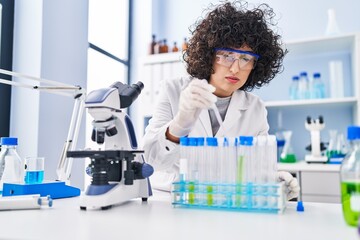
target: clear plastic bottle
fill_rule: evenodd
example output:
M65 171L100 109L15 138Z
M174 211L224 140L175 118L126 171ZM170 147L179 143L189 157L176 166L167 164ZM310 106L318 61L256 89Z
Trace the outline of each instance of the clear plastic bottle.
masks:
M351 144L351 149L344 159L342 163L340 171L341 183L341 194L342 206L344 218L347 224L353 226L357 226L360 210L360 176L359 172L360 166L360 126L348 126L348 139Z
M289 95L291 100L294 100L299 99L298 93L299 87L299 77L297 76L293 76L292 79L292 81L289 88Z
M312 94L312 98L325 98L325 87L324 83L321 78L321 74L319 73L314 73L313 76L313 80L312 85L313 83Z
M17 138L7 137L1 137L1 144L2 148L0 154L0 192L2 195L3 187L3 183L15 183L15 182L19 183L23 181L23 171L22 162L20 157L17 152L16 148L18 143Z
M300 73L299 84L298 88L299 90L299 99L308 99L310 98L309 93L309 82L307 72L306 73L305 71Z

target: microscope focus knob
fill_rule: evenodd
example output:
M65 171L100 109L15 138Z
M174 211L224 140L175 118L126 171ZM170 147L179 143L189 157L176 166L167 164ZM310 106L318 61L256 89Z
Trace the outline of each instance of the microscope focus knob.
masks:
M154 170L152 166L146 163L134 162L133 163L132 168L134 171L135 175L135 179L144 179L149 177L153 174Z
M151 176L153 174L154 170L154 168L150 165L146 163L144 163L142 167L142 172L141 170L143 178L147 178Z

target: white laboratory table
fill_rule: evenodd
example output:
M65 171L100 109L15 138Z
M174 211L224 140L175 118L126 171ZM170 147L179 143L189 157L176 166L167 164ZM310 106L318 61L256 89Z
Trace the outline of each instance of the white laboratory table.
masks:
M142 203L140 199L136 199L104 211L98 210L91 210L83 211L79 209L78 198L72 198L55 200L52 208L44 208L37 210L22 210L0 211L0 239L94 239L98 240L119 239L172 239L207 239L262 239L288 240L313 239L340 239L353 240L358 239L357 228L347 226L343 219L341 205L337 204L304 203L305 212L296 212L296 206L295 202L289 202L284 214L254 213L209 210L172 208L171 198L169 193L159 192L154 192L154 196L149 198L148 202Z

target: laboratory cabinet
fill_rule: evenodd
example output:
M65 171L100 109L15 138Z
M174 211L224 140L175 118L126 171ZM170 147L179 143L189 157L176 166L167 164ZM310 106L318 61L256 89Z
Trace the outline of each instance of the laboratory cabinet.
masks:
M360 110L360 33L349 33L344 35L328 36L285 42L283 45L288 51L283 63L283 71L272 80L269 85L264 86L260 89L256 89L252 92L264 100L268 113L268 118L271 134L286 130L292 131L291 146L298 160L302 160L308 152L304 149L310 144L310 132L305 129L305 121L308 116L315 119L322 115L326 126L321 132L321 142L329 143L329 130L336 130L346 136L347 126L354 124L360 125ZM139 136L143 135L146 126L154 111L162 83L168 79L181 77L187 74L181 52L169 53L145 56L140 62L141 75L145 85L144 92L140 98L141 111L137 111L136 120ZM304 174L304 194L317 201L332 202L333 191L337 191L338 173L329 174L319 171ZM290 100L289 91L292 77L305 70L310 77L317 72L321 74L321 78L325 85L325 98L319 99L312 99ZM338 95L333 95L334 85L332 87L330 63L334 61L341 62L342 92ZM324 177L324 183L327 187L312 188L312 179L320 176Z

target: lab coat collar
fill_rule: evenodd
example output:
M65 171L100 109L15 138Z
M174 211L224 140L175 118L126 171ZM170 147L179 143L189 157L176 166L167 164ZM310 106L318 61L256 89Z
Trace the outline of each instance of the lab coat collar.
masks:
M233 94L230 101L223 124L225 129L227 130L231 129L234 124L239 124L240 117L242 111L247 110L247 109L249 105L249 100L247 96L246 92L245 92L241 90L236 90ZM208 137L209 136L213 136L212 133L212 129L209 115L207 109L204 109L200 114L199 118L202 125ZM224 135L229 136L230 133L226 132L226 134L222 128L220 128L215 136L217 137L226 136Z

